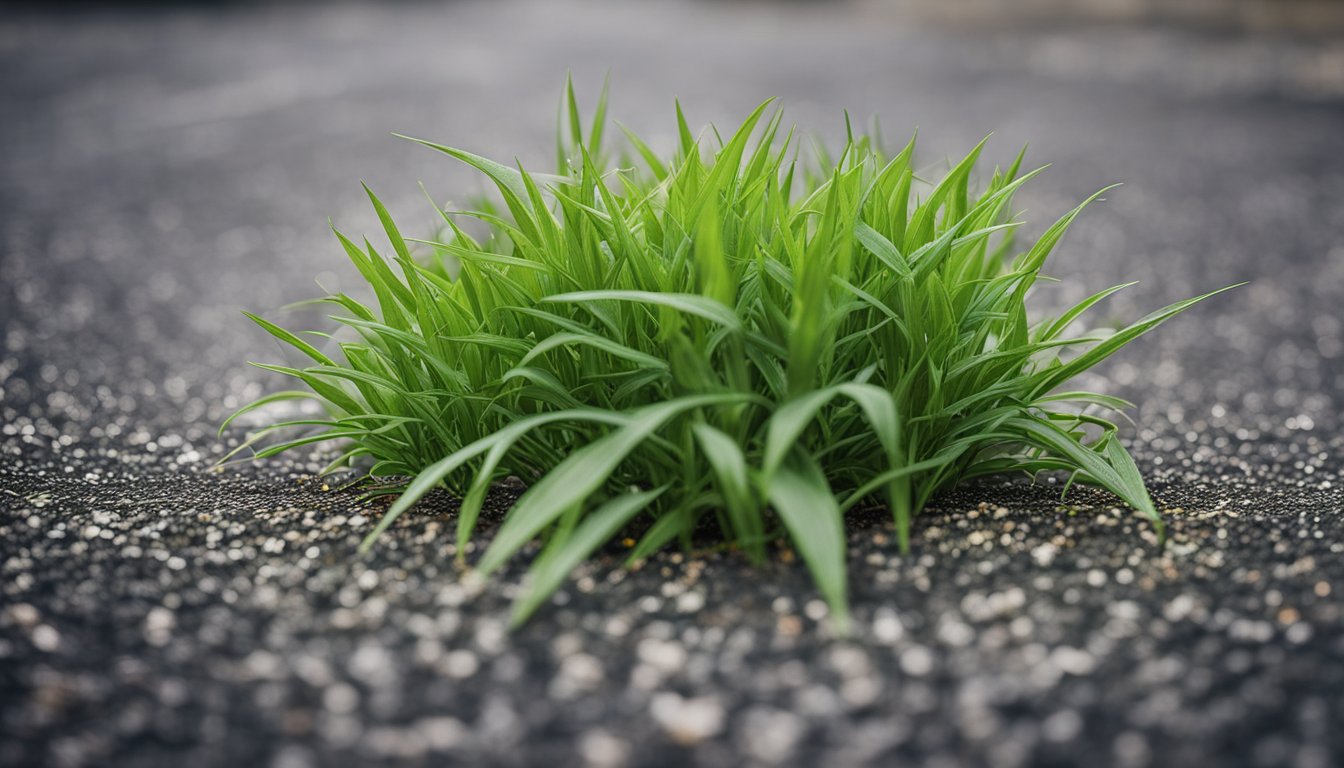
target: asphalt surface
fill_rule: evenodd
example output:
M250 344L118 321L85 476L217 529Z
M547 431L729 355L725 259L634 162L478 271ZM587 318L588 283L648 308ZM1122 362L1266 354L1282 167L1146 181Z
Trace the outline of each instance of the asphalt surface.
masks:
M1243 765L1324 768L1344 761L1344 497L1340 490L1344 364L1344 63L1338 44L1148 27L967 28L909 21L874 4L536 4L483 3L25 11L0 19L0 758L4 766L470 764L525 765ZM983 483L936 500L902 558L881 515L855 519L849 538L856 637L838 642L800 564L785 555L761 570L721 553L663 554L631 573L606 551L517 633L504 629L522 565L485 584L454 571L450 501L440 496L398 523L366 561L353 554L379 509L315 474L319 455L211 470L229 444L213 434L228 411L280 383L244 363L282 355L238 310L319 322L282 305L356 283L325 226L374 232L358 181L369 181L410 230L434 221L414 182L422 179L441 201L482 189L469 173L388 135L408 132L541 168L548 161L556 97L567 69L590 97L609 69L615 116L666 146L672 141L671 98L680 96L693 122L730 121L775 94L802 128L833 138L843 130L840 110L881 117L888 137L918 129L930 165L994 132L990 153L1008 159L1022 143L1051 168L1019 198L1038 223L1111 181L1126 181L1071 232L1051 270L1066 282L1038 297L1045 308L1129 278L1144 281L1110 306L1118 319L1233 281L1252 284L1189 313L1117 357L1089 383L1140 402L1129 437L1173 531L1166 550L1106 495L1010 481Z

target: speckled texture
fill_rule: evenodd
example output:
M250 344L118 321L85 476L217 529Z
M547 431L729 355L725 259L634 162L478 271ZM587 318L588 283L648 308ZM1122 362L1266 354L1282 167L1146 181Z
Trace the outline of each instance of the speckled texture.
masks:
M0 452L0 765L262 765L280 768L355 764L740 765L1196 765L1330 766L1344 762L1344 500L1339 489L1344 370L1344 155L1344 71L1329 42L1227 38L1167 29L992 31L916 26L870 5L565 4L338 6L11 16L0 22ZM839 110L881 115L889 136L919 126L929 162L997 131L992 151L1006 158L1023 142L1055 166L1021 197L1036 222L1116 178L1128 182L1071 233L1052 270L1070 285L1039 298L1057 305L1125 278L1145 281L1112 308L1124 318L1196 291L1247 279L1252 285L1182 317L1106 366L1093 383L1141 402L1130 437L1173 530L1167 550L1105 495L1009 482L980 484L936 501L902 559L880 514L857 518L849 536L856 638L836 642L802 567L784 552L763 570L718 553L664 554L632 573L608 550L517 634L504 630L520 567L482 584L454 571L447 498L400 522L366 561L353 550L378 513L302 457L213 472L215 426L229 410L278 382L243 362L280 355L237 309L269 311L326 287L355 286L324 225L372 231L357 182L366 178L411 227L433 221L413 182L422 178L441 199L480 188L468 173L386 136L393 129L544 165L555 96L566 67L589 89L611 68L617 117L663 142L671 95L681 95L694 121L731 118L777 93L801 124L834 134Z

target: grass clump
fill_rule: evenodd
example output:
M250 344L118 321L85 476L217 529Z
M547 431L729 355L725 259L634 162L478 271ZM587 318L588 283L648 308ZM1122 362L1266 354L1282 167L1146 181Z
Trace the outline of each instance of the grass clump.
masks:
M631 132L619 165L606 162L605 93L586 132L569 87L564 101L555 175L541 175L428 141L418 143L475 167L493 183L501 207L443 214L442 234L432 241L406 238L376 195L368 193L392 248L386 256L369 242L336 237L372 290L367 303L341 292L324 298L350 338L313 343L258 316L254 321L312 361L306 367L260 366L298 380L305 388L268 395L243 410L284 399L315 398L330 416L271 424L250 438L296 429L260 457L334 437L349 444L337 465L367 456L373 477L411 477L368 541L432 489L443 485L462 499L456 533L460 553L471 538L488 488L503 477L517 476L529 484L475 565L488 575L535 539L544 542L516 608L517 620L533 612L579 562L624 530L641 530L632 560L709 529L756 562L765 559L769 542L786 536L805 561L842 631L847 621L844 515L867 500L891 509L902 550L908 549L912 519L935 493L970 477L1003 472L1057 470L1109 490L1161 529L1162 521L1113 423L1095 413L1130 406L1106 394L1062 390L1070 380L1203 297L1178 302L1112 333L1071 334L1080 315L1125 285L1098 292L1057 316L1031 317L1027 300L1049 255L1092 196L1029 243L1017 244L1013 194L1040 171L1022 172L1022 157L977 188L979 145L935 183L915 172L913 141L893 156L851 130L841 152L799 163L792 130L782 132L781 113L762 103L732 135L695 135L677 106L678 149L661 157Z

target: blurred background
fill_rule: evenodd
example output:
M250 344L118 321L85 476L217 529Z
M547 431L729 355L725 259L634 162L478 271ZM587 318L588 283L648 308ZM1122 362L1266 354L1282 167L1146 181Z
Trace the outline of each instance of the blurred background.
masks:
M0 2L0 572L0 720L0 765L341 765L429 752L418 722L444 751L460 740L498 764L576 765L575 735L588 765L620 765L626 746L636 761L683 766L691 756L667 739L686 717L726 731L695 754L703 764L744 765L747 753L828 766L882 753L928 765L1247 765L1319 768L1340 763L1340 498L1344 436L1344 0L833 0L822 2L552 0L425 2ZM919 130L918 164L934 172L992 132L987 157L1004 163L1029 144L1028 162L1053 164L1015 199L1035 233L1103 185L1125 182L1072 227L1047 271L1065 280L1033 297L1043 309L1131 279L1141 283L1107 303L1098 320L1127 320L1193 293L1250 280L1127 348L1083 383L1141 403L1126 436L1157 499L1181 508L1176 542L1157 558L1111 513L1057 515L1055 488L984 486L950 502L926 553L897 563L881 530L855 531L856 617L886 617L869 656L800 627L810 591L797 564L760 573L727 556L709 566L705 610L653 598L700 568L680 562L605 581L518 635L503 635L509 582L469 598L446 563L439 517L417 516L368 562L349 557L366 521L355 497L299 480L322 465L293 456L212 474L221 419L281 380L246 361L280 361L282 351L240 313L256 310L291 327L325 327L318 312L281 309L326 290L362 290L327 224L357 236L380 231L358 182L379 193L407 234L431 233L438 219L416 182L441 202L465 202L486 187L461 165L390 135L398 131L544 170L553 162L555 112L568 71L588 109L609 74L612 116L665 150L675 142L674 97L695 126L731 124L774 95L803 133L831 143L844 134L843 109L863 125L876 116L893 145ZM650 649L672 675L655 688L635 690Z
M920 131L922 163L931 167L993 133L988 156L1002 162L1029 144L1029 161L1054 165L1018 199L1038 228L1102 185L1126 183L1086 216L1054 260L1053 274L1073 280L1039 298L1055 305L1129 278L1144 282L1112 304L1116 317L1130 317L1195 292L1249 279L1251 286L1200 309L1104 370L1114 386L1146 403L1141 422L1180 436L1187 411L1216 427L1223 412L1242 415L1230 433L1289 436L1285 423L1337 424L1344 336L1338 311L1344 279L1344 5L1330 0L1033 0L761 2L567 0L339 3L238 2L10 3L0 27L0 312L5 334L3 391L7 404L95 446L107 442L88 428L110 422L122 434L179 433L188 458L213 450L209 429L226 411L275 382L243 363L274 358L277 350L239 315L240 308L268 312L326 289L353 289L353 275L326 227L329 219L354 235L377 231L358 181L368 181L410 232L431 230L436 219L416 184L423 181L437 201L462 201L485 188L479 179L443 157L390 136L395 130L541 169L550 165L557 102L568 71L588 106L610 74L613 116L662 148L673 143L673 98L680 98L694 126L738 120L765 97L779 96L789 119L824 142L843 132L842 109L864 122L878 116L890 143Z

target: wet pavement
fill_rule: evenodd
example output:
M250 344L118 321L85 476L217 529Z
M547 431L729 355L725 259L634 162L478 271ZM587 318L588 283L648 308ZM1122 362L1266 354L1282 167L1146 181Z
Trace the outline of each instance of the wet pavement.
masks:
M1340 489L1344 379L1344 65L1338 44L1170 27L1002 27L914 21L874 4L541 3L239 6L14 14L0 29L0 643L0 764L80 766L435 764L564 765L1193 765L1331 766L1344 762L1344 495ZM369 181L409 230L434 224L415 182L423 180L438 199L463 199L483 187L466 171L388 135L415 134L540 168L550 159L555 102L567 69L590 98L610 70L614 116L664 146L672 143L671 97L680 97L694 123L731 121L776 94L799 126L833 138L844 131L840 111L879 116L889 138L918 129L929 165L993 132L990 153L1002 160L1029 142L1033 159L1054 164L1019 200L1038 224L1112 180L1126 183L1084 217L1056 256L1044 307L1132 278L1143 281L1112 304L1115 318L1130 318L1188 294L1247 279L1252 284L1181 317L1111 361L1090 383L1140 402L1129 437L1173 532L1165 551L1107 496L1015 481L982 483L937 500L904 558L880 515L856 520L849 537L856 637L836 642L801 565L784 556L760 570L729 554L666 554L629 573L606 551L518 633L504 630L521 569L481 584L454 571L448 498L400 521L366 561L353 552L379 511L316 473L319 455L211 470L228 445L213 434L227 412L280 382L244 363L282 355L238 310L317 322L284 304L357 283L326 227L374 232L358 180Z

